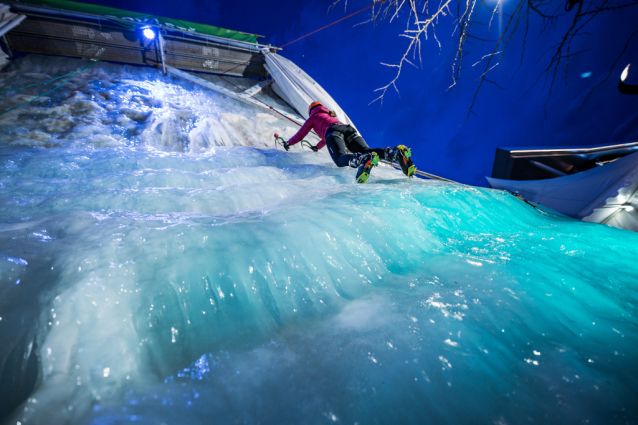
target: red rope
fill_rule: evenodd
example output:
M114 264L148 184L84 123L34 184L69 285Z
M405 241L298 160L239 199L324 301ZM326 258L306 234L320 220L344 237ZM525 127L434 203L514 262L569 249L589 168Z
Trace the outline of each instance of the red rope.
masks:
M338 23L347 19L370 8L388 1L389 0L379 0L370 5L337 20L327 25L289 42L278 48L281 49L300 40ZM255 59L252 59L236 66L226 71L219 75L223 80L240 90L240 92L244 92L245 90L223 77L223 75L239 67L263 58L269 52L262 54ZM251 94L250 96L270 109L283 117L296 124L300 125L298 122L281 113L276 109Z
M318 32L340 22L366 10L379 4L384 3L389 0L380 0L376 2L351 14L341 18L325 26L305 35L294 40L279 47L280 50L287 46L293 43L302 39Z
M278 48L281 49L293 43L316 33L320 31L338 23L353 16L366 10L377 5L387 2L389 0L380 0L376 2L351 14L341 18L327 25L294 40L289 42ZM262 54L255 59L251 59L232 68L219 75L223 75L239 67L258 60L266 56Z

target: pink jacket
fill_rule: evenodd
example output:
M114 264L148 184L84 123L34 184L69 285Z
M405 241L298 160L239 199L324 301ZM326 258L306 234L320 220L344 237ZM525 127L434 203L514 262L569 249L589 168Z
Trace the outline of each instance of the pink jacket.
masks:
M289 145L293 145L299 142L309 133L312 128L321 138L321 141L315 146L319 149L324 147L326 143L325 138L325 133L329 127L335 124L343 124L335 118L328 115L329 110L323 106L317 106L312 111L309 118L305 122L298 132L288 141Z

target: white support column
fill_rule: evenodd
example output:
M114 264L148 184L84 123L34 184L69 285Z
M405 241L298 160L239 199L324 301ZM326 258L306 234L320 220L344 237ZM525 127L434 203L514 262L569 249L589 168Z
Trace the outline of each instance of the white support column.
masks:
M160 54L161 58L163 71L166 76L167 73L167 67L165 63L164 50L164 40L161 32L162 28L163 27L159 27L158 30L158 37L160 50Z
M9 57L12 61L14 58L13 53L11 49L8 41L6 37L6 35L2 35L2 37L1 37L6 46Z
M0 3L0 36L3 36L22 22L26 17L25 15L21 15L10 12L9 6Z

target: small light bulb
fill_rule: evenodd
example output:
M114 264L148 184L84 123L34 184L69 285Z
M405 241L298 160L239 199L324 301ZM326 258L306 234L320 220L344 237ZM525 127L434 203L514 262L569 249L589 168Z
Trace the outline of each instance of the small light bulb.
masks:
M145 28L143 31L144 36L148 39L151 40L155 38L155 32L150 28Z
M621 81L624 82L628 76L628 72L630 65L629 63L623 71L620 78Z

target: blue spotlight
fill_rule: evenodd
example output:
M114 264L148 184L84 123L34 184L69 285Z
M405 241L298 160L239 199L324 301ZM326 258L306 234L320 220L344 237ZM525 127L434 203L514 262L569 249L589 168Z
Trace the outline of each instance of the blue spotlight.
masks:
M144 28L143 30L143 34L147 39L152 40L155 38L155 32L150 28Z

